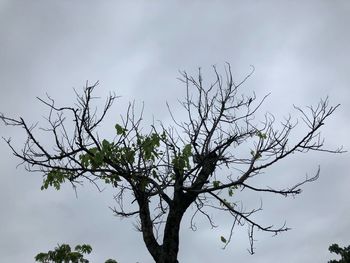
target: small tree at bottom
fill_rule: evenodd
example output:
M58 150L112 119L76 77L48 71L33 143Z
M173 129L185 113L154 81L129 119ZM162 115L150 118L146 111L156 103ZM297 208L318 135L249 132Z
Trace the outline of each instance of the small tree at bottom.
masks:
M342 257L341 258L340 260L331 260L327 262L329 263L350 263L350 246L342 248L337 244L333 244L329 247L329 251L338 255Z
M62 245L58 245L53 251L48 251L47 253L43 253L43 252L36 255L35 258L36 262L45 263L89 263L89 260L88 260L84 258L84 254L90 254L92 250L91 246L86 244L82 245L77 245L73 252L69 244L62 244ZM118 262L112 259L108 259L105 263L116 263Z

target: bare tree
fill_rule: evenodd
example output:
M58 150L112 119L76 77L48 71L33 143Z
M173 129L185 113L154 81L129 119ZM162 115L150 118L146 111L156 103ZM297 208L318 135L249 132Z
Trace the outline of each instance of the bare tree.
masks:
M147 133L142 126L142 111L137 115L134 104L130 104L121 122L115 125L116 135L113 140L100 139L97 130L116 97L113 93L109 95L101 114L97 113L96 108L93 104L93 92L98 83L91 86L87 84L82 95L77 94L77 104L71 107L60 107L49 97L39 100L48 106L49 112L47 119L50 126L44 129L54 140L54 145L49 147L40 142L34 131L34 127L21 118L17 119L0 115L6 125L23 127L28 137L22 150L17 150L11 143L10 139L6 140L15 156L21 159L28 171L44 173L42 189L52 186L59 190L61 184L68 181L75 187L86 180L96 185L99 190L102 184L111 184L115 189L115 199L118 205L111 210L120 217L137 217L146 247L157 263L177 263L180 224L185 213L191 205L195 208L190 225L195 228L194 219L197 214L203 214L214 227L214 222L208 211L213 209L232 216L232 228L227 237L220 237L225 246L230 242L233 228L237 225L247 225L249 230L250 252L254 252L254 233L256 229L277 234L289 229L285 226L275 227L271 225L265 226L256 221L252 215L262 209L262 207L247 211L236 196L238 191L264 192L286 196L298 195L303 184L316 180L319 174L319 169L315 175L287 188L278 189L254 185L254 178L277 162L294 153L305 153L311 151L322 151L332 153L341 153L342 149L329 150L324 148L324 142L319 132L325 121L340 105L328 106L328 99L321 100L316 107L310 107L306 110L294 107L300 114L305 130L302 138L291 143L291 134L299 124L290 117L278 123L272 114L266 114L258 123L256 115L267 96L258 101L255 95L247 96L240 92L241 87L251 75L253 71L238 83L233 81L230 65L226 65L224 75L220 75L214 66L215 81L208 86L203 83L201 70L196 78L182 71L181 80L186 88L187 94L181 104L187 113L187 119L177 120L168 107L174 123L171 127L165 127L161 122L150 125ZM66 123L66 118L72 118L75 126L70 130ZM134 200L130 203L126 197L129 193Z

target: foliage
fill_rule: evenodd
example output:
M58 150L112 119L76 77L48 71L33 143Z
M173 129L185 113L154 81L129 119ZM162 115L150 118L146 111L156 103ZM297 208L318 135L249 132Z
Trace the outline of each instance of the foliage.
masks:
M341 258L340 260L331 260L327 262L329 263L350 263L350 246L342 248L337 244L333 244L329 247L329 251L338 255L342 257Z
M40 253L35 256L35 258L36 262L47 263L51 263L49 262L56 263L89 263L89 260L88 260L84 258L84 254L89 254L93 251L90 245L82 244L84 245L77 245L74 250L75 251L72 251L70 245L66 244L61 244L63 245L58 245L52 252L51 250L46 253ZM108 259L105 263L116 263L118 262L112 259Z

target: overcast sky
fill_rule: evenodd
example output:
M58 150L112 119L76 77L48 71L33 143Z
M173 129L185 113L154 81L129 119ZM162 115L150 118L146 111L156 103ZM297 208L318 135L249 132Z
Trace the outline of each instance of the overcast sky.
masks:
M147 117L168 121L165 100L177 110L176 99L183 95L184 87L177 79L179 69L194 73L200 65L209 75L211 64L222 68L225 61L231 63L234 77L238 80L250 71L250 64L255 66L255 73L245 85L248 91L255 90L259 96L272 92L264 108L282 118L291 112L293 104L304 106L317 103L319 99L329 95L330 103L342 105L327 122L323 130L327 146L334 148L342 145L349 151L350 117L350 1L345 1L112 1L94 1L0 0L0 112L15 117L21 116L33 123L41 121L46 109L34 98L48 93L62 104L71 104L74 100L73 87L80 90L87 80L91 82L100 81L96 94L102 97L113 91L122 96L114 105L104 124L107 132L113 128L115 120L124 110L127 102L134 99L138 103L144 102ZM318 181L307 185L301 195L290 199L267 195L263 197L264 211L256 217L263 223L280 225L285 221L292 230L274 237L260 232L256 233L256 254L252 256L246 250L249 246L246 227L237 228L232 242L224 251L219 238L230 228L230 220L217 216L220 227L213 230L204 222L196 232L190 231L187 217L183 221L179 256L180 262L257 262L262 263L281 262L294 263L327 262L331 257L327 250L330 243L338 243L342 246L350 244L350 201L349 153L338 155L312 153L293 157L268 170L263 180L258 181L264 186L278 182L281 187L302 179L307 173L311 175L321 164L321 176ZM133 220L116 218L108 208L113 205L113 192L98 193L89 183L78 189L78 199L68 184L60 191L40 191L42 179L40 174L28 174L12 155L5 143L0 143L1 184L0 191L0 262L32 262L36 253L51 249L58 243L80 244L89 242L94 248L90 260L97 263L112 257L122 263L153 263L143 243L141 234L135 231ZM0 124L0 136L11 137L15 145L20 146L25 138L21 130ZM253 200L259 203L260 197Z

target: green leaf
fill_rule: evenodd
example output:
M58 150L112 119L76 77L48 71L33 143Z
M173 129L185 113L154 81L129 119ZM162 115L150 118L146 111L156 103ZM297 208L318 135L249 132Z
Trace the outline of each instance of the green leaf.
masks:
M231 207L232 209L232 205L225 199L223 199L220 203L220 205L224 207L224 206Z
M102 152L97 151L92 159L90 159L91 164L93 169L95 169L101 166L102 166L104 157Z
M84 245L77 245L75 248L75 250L80 252L83 253L90 254L92 250L91 246L86 244L82 244Z
M159 177L156 171L157 170L152 170L152 174L153 178L157 179L158 181L159 179Z
M57 169L52 169L54 170L49 171L43 181L43 185L41 186L41 190L47 189L49 186L53 186L56 190L60 190L60 186L65 180L65 178L70 176L70 173L66 171L62 171Z
M167 137L165 132L163 131L162 135L161 133L161 138L162 140L166 140Z
M262 156L260 152L256 152L252 150L250 151L252 152L250 152L252 156L256 158L257 159L261 158L261 156Z
M140 148L144 158L147 160L151 160L154 161L159 155L157 150L160 145L160 138L158 134L156 133L152 133L151 135L147 136L138 135L137 138L137 144Z
M220 236L221 242L226 243L227 243L227 241L225 237L221 236L221 238Z
M79 156L79 158L83 167L86 168L88 168L89 164L89 159L90 159L88 155L87 154L83 154Z
M221 182L219 181L213 181L213 187L217 188L217 186L218 188Z
M102 142L102 146L106 148L111 144L106 140L104 139Z
M188 168L186 169L190 169L190 166L189 159L192 155L191 149L192 151L192 149L190 144L189 144L185 145L185 146L182 151L182 156L184 160L185 164L185 166Z
M233 189L231 188L229 188L228 191L229 196L232 197L233 193Z
M105 154L109 154L111 151L111 145L108 141L104 139L102 142L102 147L101 151Z
M191 144L187 144L187 146L186 144L182 151L183 156L185 157L189 157L191 156L191 152L192 148L191 149Z
M257 134L258 137L262 139L267 139L267 137L266 133L262 133L261 131L258 131Z
M127 130L128 129L123 128L121 125L117 124L116 123L115 128L117 132L117 135L125 135Z

